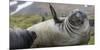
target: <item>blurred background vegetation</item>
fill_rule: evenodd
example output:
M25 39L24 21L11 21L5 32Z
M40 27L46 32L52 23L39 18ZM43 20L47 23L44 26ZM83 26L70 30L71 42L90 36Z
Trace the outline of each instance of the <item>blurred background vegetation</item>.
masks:
M44 17L46 21L47 20L53 17L47 16L49 17L47 17L36 15L29 16L17 15L12 15L14 16L10 16L10 27L17 27L25 29L31 26L40 22L42 22L42 21Z

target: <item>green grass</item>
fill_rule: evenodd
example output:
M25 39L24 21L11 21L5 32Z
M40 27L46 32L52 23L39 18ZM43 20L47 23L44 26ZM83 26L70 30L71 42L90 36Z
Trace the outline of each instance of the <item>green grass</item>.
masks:
M17 27L24 28L24 29L29 27L37 23L42 22L41 19L42 21L42 17L37 15L29 16L23 16L18 15L14 16L10 16L10 26L13 27ZM52 17L49 17L45 19L50 19Z
M91 36L88 44L91 45L95 44L95 40L94 36Z

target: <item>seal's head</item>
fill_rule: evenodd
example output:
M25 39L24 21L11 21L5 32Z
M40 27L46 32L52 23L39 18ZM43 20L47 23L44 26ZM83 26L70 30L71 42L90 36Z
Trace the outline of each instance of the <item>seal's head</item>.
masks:
M84 21L85 18L86 20L87 16L84 12L83 12L78 9L75 9L75 11L74 9L70 15L68 20L71 25L78 26L83 25Z

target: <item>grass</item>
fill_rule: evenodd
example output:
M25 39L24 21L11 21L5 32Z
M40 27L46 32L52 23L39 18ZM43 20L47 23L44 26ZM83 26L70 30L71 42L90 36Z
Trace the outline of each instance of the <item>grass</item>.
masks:
M88 44L91 45L92 45L96 42L93 40L95 40L94 36L91 36Z
M37 23L41 22L42 18L42 17L37 15L29 16L23 16L17 15L15 16L10 16L10 26L13 27L19 27L25 29ZM50 17L47 17L48 20Z

